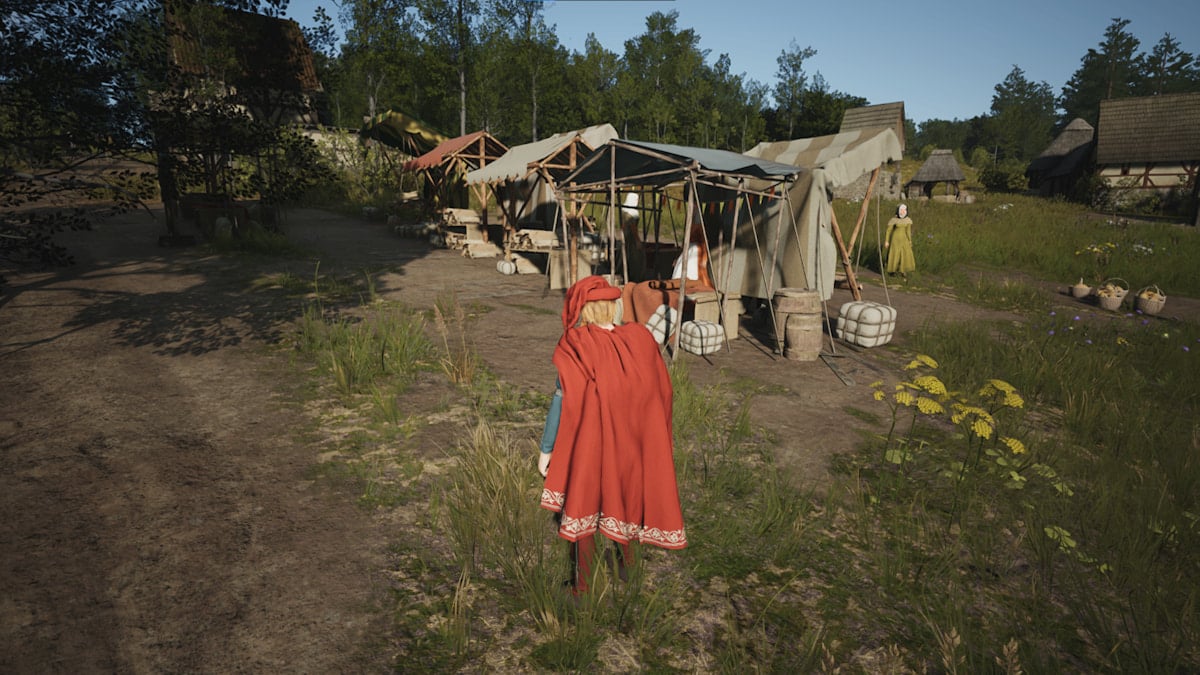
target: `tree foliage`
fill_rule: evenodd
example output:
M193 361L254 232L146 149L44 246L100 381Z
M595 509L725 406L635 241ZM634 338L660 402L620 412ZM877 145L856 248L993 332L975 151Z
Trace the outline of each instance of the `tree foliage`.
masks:
M773 93L777 106L779 122L787 127L787 138L794 138L796 124L804 109L807 80L807 75L803 67L804 61L816 55L817 51L810 47L800 48L793 39L788 47L782 51L776 60L778 66L776 75L777 80Z
M46 0L35 3L1 0L0 14L6 18L0 31L0 181L0 195L6 208L0 216L0 265L68 262L67 254L53 244L53 234L64 229L86 227L97 218L141 205L152 195L163 199L165 229L174 234L181 191L191 188L234 196L252 194L276 209L295 197L296 191L312 181L318 166L295 164L298 157L308 156L303 143L283 132L295 111L308 106L299 92L273 88L261 70L248 68L244 54L256 47L254 36L236 27L245 12L277 16L287 0L228 0L218 3L197 3L184 0Z
M991 144L998 148L1002 158L1025 162L1037 156L1052 141L1052 131L1056 121L1055 108L1055 99L1051 86L1045 82L1035 83L1028 80L1020 67L1014 65L1012 70L1002 83L996 85L991 107L990 131L992 136Z
M1179 41L1167 32L1155 45L1149 54L1144 55L1142 59L1142 76L1135 89L1139 95L1157 95L1200 91L1200 63L1195 56L1182 50Z
M1100 100L1126 97L1134 94L1142 67L1142 58L1137 51L1141 42L1126 29L1130 22L1124 19L1114 19L1104 33L1104 39L1097 48L1088 50L1082 59L1079 67L1065 85L1059 103L1069 119L1082 118L1094 125L1098 122Z
M1129 21L1117 18L1107 27L1101 42L1082 57L1080 65L1056 98L1048 82L1030 82L1016 64L1003 81L996 85L991 107L987 114L964 120L927 119L921 125L910 148L935 147L959 149L979 168L996 167L1007 160L1025 162L1035 157L1049 145L1055 134L1075 118L1082 118L1095 126L1098 122L1100 103L1103 99L1200 91L1200 64L1196 56L1183 50L1178 40L1169 34L1164 35L1147 54L1139 51L1140 42L1129 30ZM995 173L993 182L1010 190L1016 182Z

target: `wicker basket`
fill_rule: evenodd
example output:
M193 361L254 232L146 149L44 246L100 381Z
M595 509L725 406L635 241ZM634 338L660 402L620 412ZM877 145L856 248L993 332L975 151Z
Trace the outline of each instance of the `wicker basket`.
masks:
M1147 315L1155 315L1159 314L1165 305L1166 297L1157 286L1148 286L1140 291L1135 298L1135 309ZM1142 297L1148 291L1153 291L1153 297Z
M1129 290L1129 284L1125 280L1118 278L1111 278L1104 281L1100 288L1110 287L1116 291L1116 295L1121 298L1125 297Z
M1111 311L1115 311L1120 308L1128 292L1128 284L1121 279L1113 278L1106 281L1095 290L1098 305L1102 308Z
M1082 278L1079 283L1069 287L1069 291L1072 297L1079 299L1085 298L1092 293L1092 287L1084 283L1083 283Z

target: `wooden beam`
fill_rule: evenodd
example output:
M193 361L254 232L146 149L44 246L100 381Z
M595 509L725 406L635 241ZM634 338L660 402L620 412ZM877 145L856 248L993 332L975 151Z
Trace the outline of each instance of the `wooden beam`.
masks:
M857 301L862 299L858 284L856 279L848 252L844 244L836 217L831 207L831 220L832 228L836 244L840 253L847 280L851 290L853 299Z
M856 241L868 210L871 196L880 172L880 167L876 167L872 174L865 194L863 200L847 249L849 251L853 251L855 246Z

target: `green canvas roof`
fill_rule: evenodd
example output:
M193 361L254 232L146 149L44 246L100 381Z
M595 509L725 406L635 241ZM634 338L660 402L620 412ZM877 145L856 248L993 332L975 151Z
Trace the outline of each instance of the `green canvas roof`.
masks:
M359 132L361 137L377 140L385 144L402 150L413 156L419 156L433 149L448 139L430 126L419 120L403 113L391 110L376 115L365 124Z
M801 167L748 156L728 151L648 142L613 139L590 156L573 172L560 181L560 185L575 185L582 190L614 180L617 185L663 185L683 180L693 172L771 180L781 180L805 172Z

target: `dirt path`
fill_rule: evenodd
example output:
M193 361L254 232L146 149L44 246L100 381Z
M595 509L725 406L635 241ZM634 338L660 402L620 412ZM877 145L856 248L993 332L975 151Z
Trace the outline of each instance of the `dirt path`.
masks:
M219 263L156 248L154 228L140 221L79 235L81 264L67 271L16 279L0 310L0 451L5 470L0 478L0 672L105 672L358 671L372 662L360 647L377 619L370 609L382 560L382 533L343 495L332 494L304 477L314 460L312 450L296 443L294 432L308 422L278 398L287 388L288 363L263 349L274 333L270 302L244 297L237 286L219 281Z
M354 497L306 477L319 451L302 440L312 421L293 405L294 369L277 346L299 309L296 302L246 288L253 271L243 262L156 247L158 228L140 213L70 239L80 264L67 270L15 276L0 303L0 544L0 672L221 672L238 671L371 672L394 665L377 643L389 629L376 605L386 588L388 529L354 505ZM470 260L415 240L400 240L381 225L311 209L290 215L290 236L318 252L321 272L377 270L377 293L425 309L450 290L475 313L470 333L488 368L511 385L546 392L555 377L549 357L558 334L561 297L538 276L501 276L492 260ZM859 441L848 407L868 405L870 383L895 371L889 350L841 351L831 362L786 362L752 338L708 359L687 356L693 378L701 382L752 381L760 388L751 416L779 439L780 460L804 483L822 483L830 453L849 450ZM967 320L1008 316L895 289L889 296L900 316L898 343L931 316ZM261 262L262 269L310 278L318 267L315 259ZM866 299L883 300L882 288L867 286ZM850 295L838 290L829 306L838 308Z

